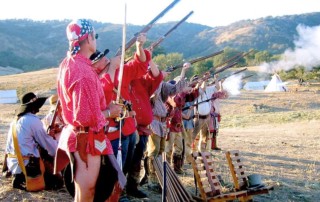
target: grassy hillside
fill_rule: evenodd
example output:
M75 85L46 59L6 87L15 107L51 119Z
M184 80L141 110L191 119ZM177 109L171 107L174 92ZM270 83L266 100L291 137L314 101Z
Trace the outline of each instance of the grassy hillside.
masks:
M186 59L193 58L204 55L230 47L242 51L247 51L253 49L260 51L267 51L274 54L279 54L288 48L293 47L294 38L297 34L296 26L302 24L309 26L316 26L320 25L320 12L306 14L275 17L271 17L249 20L245 20L233 23L227 26L217 27L210 27L197 24L184 22L165 39L160 45L166 53L182 53ZM9 66L21 69L25 71L32 71L46 68L57 67L62 58L65 56L68 46L65 34L65 28L69 21L48 21L42 22L27 20L0 20L0 43L2 44L0 48L0 66L4 67ZM121 45L121 32L122 26L118 24L114 24L97 22L93 22L99 37L98 49L103 50L106 48L110 49L110 55L114 55ZM154 25L148 33L148 39L152 42L156 41L178 22L169 22ZM127 40L133 37L135 33L139 32L143 27L134 25L128 25L127 30Z

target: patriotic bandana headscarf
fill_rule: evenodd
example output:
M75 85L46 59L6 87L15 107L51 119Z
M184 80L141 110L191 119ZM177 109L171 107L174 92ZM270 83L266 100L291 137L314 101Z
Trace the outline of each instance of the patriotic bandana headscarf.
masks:
M87 38L89 33L93 32L93 27L91 23L88 20L84 19L77 19L79 20L75 20L70 23L69 24L66 29L67 37L69 41L69 50L71 54L72 55L76 54L80 49L80 47L79 42Z

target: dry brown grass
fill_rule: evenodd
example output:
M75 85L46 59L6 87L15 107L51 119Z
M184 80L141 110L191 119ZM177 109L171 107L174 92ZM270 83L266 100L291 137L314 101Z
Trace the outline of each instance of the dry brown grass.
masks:
M245 35L251 33L252 29L254 29L254 27L241 27L236 30L232 30L232 32L226 32L222 34L220 34L218 38L214 41L218 44L220 44L226 41L235 39L236 38L239 36Z
M231 180L224 154L226 150L239 150L243 156L247 174L260 173L265 184L275 186L275 190L269 194L255 197L255 201L282 201L320 201L320 140L320 93L315 93L313 87L307 87L294 93L284 93L242 92L239 96L230 98L222 102L222 123L218 140L219 146L224 149L220 152L214 152L218 173L221 174L227 188L231 186ZM0 77L0 88L4 90L3 83L7 89L19 89L20 94L26 90L37 91L48 95L54 87L56 75L56 68L38 72ZM30 193L12 189L9 180L1 176L0 201L73 201L64 188L58 191L45 191L37 193ZM0 160L1 166L9 122L14 118L14 110L19 106L2 104L0 108L0 142L1 146ZM191 193L195 193L192 168L185 164L186 174L180 177L184 185ZM161 201L161 195L142 187L150 196L149 201ZM45 105L39 115L44 115L50 106Z
M51 91L56 89L56 80L58 68L50 68L52 69L48 69L39 71L17 74L4 76L0 76L0 90L11 89L16 89L19 97L23 94L27 92L33 91L33 92L41 94L50 94Z

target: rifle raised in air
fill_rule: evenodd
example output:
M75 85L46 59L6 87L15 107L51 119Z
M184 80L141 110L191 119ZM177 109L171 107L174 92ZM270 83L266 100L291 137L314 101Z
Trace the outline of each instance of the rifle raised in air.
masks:
M197 103L191 105L186 107L183 107L182 110L183 111L187 110L194 106L200 105L201 103L208 102L211 100L217 99L215 98L217 97L212 97L210 98Z
M220 73L225 70L230 68L236 65L238 60L244 57L253 51L254 50L251 50L245 53L240 53L227 60L216 66L211 69L218 67L223 66L221 65L227 64L227 65L214 71L215 70L210 70L210 71L212 75ZM245 70L240 70L242 71L238 72L239 73ZM232 62L234 63L231 63Z
M194 81L190 83L189 82L189 86L193 86L197 84L198 83L207 81L208 79L212 77L216 74L226 70L227 69L228 69L236 65L237 63L238 62L234 62L232 63L227 65L215 71L213 70L211 70L205 73L201 78Z
M244 53L242 52L238 54L223 62L217 65L215 65L216 68L229 63L233 61L233 62L237 61L242 58L244 57L253 51L254 50L250 50L249 52Z
M151 50L151 49L155 49L167 36L181 24L189 18L193 13L193 11L192 11L182 19L176 24L168 31L155 42L150 45L148 49ZM132 56L128 58L125 63L126 63L132 59L134 57Z
M241 78L243 80L251 77L255 75L252 74L251 75L245 76Z
M157 47L167 36L181 24L189 18L193 13L193 11L190 11L188 15L187 15L176 24L168 31L161 37L155 42L151 44L151 47L150 45L149 49L153 49Z
M234 62L229 64L228 64L223 67L220 68L216 70L211 70L210 73L211 71L211 75L217 74L222 72L225 71L225 70L230 68L236 65L237 63L238 62Z
M223 50L216 52L208 55L196 58L189 61L190 64L193 64L200 61L207 59L220 54L224 52ZM166 72L171 72L179 68L182 68L184 63L182 63L180 64L175 66L169 67L167 67Z
M224 80L229 77L233 75L238 74L242 72L247 70L247 68L243 68L245 69L242 69L232 73L229 75L222 78L218 79L218 81Z
M129 40L126 44L125 47L125 51L129 49L136 41L136 40L140 33L145 33L150 30L153 25L162 17L172 8L173 8L174 5L180 1L181 0L175 0L168 6L152 20L138 32L135 35L134 33L134 37ZM121 54L122 46L121 46L116 53L116 56L119 56Z

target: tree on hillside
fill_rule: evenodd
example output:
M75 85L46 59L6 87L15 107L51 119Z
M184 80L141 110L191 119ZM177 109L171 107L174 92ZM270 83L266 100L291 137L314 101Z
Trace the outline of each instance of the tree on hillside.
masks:
M237 50L230 47L227 47L223 49L224 51L223 53L218 55L213 58L213 66L216 67L217 67L217 65L221 64L231 58L240 53L241 52Z
M170 53L166 55L164 54L160 54L158 55L153 57L153 61L157 64L158 64L160 69L162 70L166 70L168 66L169 67L181 64L183 64L183 55L179 53ZM172 79L179 75L180 75L181 69L180 67L178 70L173 71L170 75L169 79Z
M264 62L270 62L271 60L272 55L267 51L259 51L261 52L257 52L255 55L255 63L256 61L259 65L260 64Z

